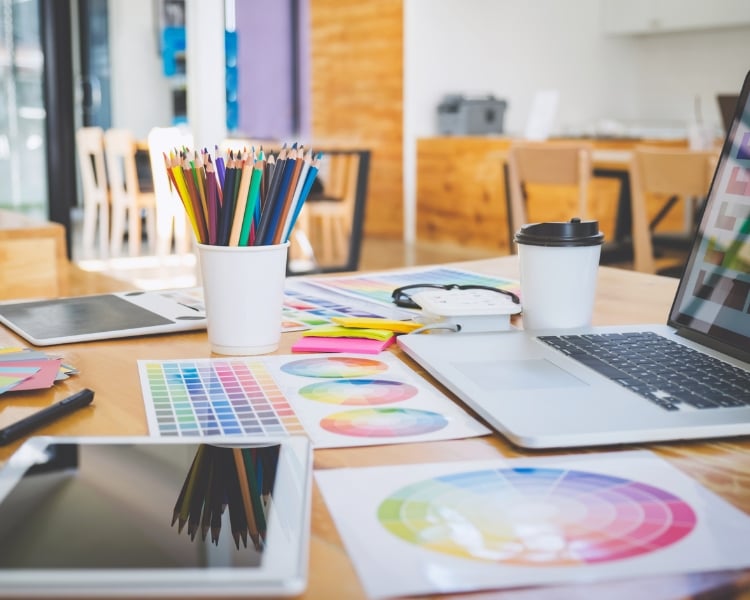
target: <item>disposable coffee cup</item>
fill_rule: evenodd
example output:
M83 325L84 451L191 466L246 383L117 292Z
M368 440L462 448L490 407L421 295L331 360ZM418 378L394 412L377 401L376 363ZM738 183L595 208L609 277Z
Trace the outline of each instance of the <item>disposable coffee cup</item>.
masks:
M274 352L279 346L281 335L288 243L274 245L239 247L198 244L202 285L207 319L207 332L212 352L224 355L254 355Z
M518 245L523 323L525 329L536 330L586 327L591 323L603 234L599 230L598 221L583 221L575 217L568 222L548 222L523 225L513 238Z

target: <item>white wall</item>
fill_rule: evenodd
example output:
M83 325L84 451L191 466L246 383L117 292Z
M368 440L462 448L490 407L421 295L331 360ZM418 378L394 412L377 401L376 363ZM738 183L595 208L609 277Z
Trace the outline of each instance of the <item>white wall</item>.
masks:
M130 129L138 139L145 139L150 129L155 126L170 126L172 122L171 94L167 78L163 76L161 61L157 44L157 29L154 23L155 11L153 0L108 0L111 73L112 127Z
M601 0L405 0L404 15L404 140L405 240L414 240L415 220L415 138L437 135L436 108L444 94L493 95L508 100L505 122L505 132L518 136L523 130L534 91L552 88L560 90L560 103L553 133L570 134L615 131L685 136L685 129L694 116L695 96L699 96L705 122L719 127L716 92L738 92L745 74L750 68L750 26L653 35L615 36L602 33Z
M407 110L413 113L417 135L435 135L435 107L445 93L494 94L510 101L505 122L510 133L522 132L534 90L556 88L561 92L556 132L562 133L592 125L603 119L666 124L683 123L692 118L695 94L701 95L706 119L720 124L715 93L738 91L745 73L750 69L750 27L636 36L615 36L602 33L600 0L536 0L529 2L507 0L405 0L412 15L404 37L414 56L405 74L413 93Z
M682 122L692 119L695 96L699 96L704 120L719 128L720 118L716 98L716 93L738 93L744 77L750 68L750 26L732 28L643 36L633 39L633 59L637 90L636 98L638 114L644 118L663 119L672 118Z

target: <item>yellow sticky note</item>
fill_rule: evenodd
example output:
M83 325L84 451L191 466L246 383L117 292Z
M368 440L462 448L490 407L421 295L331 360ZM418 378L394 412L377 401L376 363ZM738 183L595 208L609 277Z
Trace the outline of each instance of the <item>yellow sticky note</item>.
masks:
M353 328L365 328L384 329L396 333L409 333L423 326L423 324L410 321L391 320L382 318L360 317L331 317L331 321L341 326Z
M323 326L314 328L303 332L301 336L305 337L309 336L316 337L339 337L362 338L373 339L382 341L390 339L395 333L385 329L359 328L352 328L334 325L335 326Z

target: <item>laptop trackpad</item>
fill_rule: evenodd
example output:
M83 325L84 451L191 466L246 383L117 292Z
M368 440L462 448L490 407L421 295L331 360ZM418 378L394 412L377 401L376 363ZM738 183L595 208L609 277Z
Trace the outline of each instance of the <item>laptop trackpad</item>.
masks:
M546 359L528 359L526 360L499 360L466 363L454 362L455 368L468 378L479 387L485 390L511 390L574 387L586 386L587 384Z

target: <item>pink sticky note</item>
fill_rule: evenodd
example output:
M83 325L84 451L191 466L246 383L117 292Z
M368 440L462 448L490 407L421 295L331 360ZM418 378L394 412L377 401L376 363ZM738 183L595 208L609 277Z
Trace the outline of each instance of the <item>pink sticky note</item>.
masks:
M12 391L35 390L48 388L52 386L55 381L62 362L61 358L55 359L46 359L22 361L14 361L9 364L15 367L37 367L39 370L30 377L12 388Z
M385 341L362 338L352 338L320 337L308 336L300 338L292 347L292 352L332 352L353 353L376 354L393 344L395 340L395 335Z

